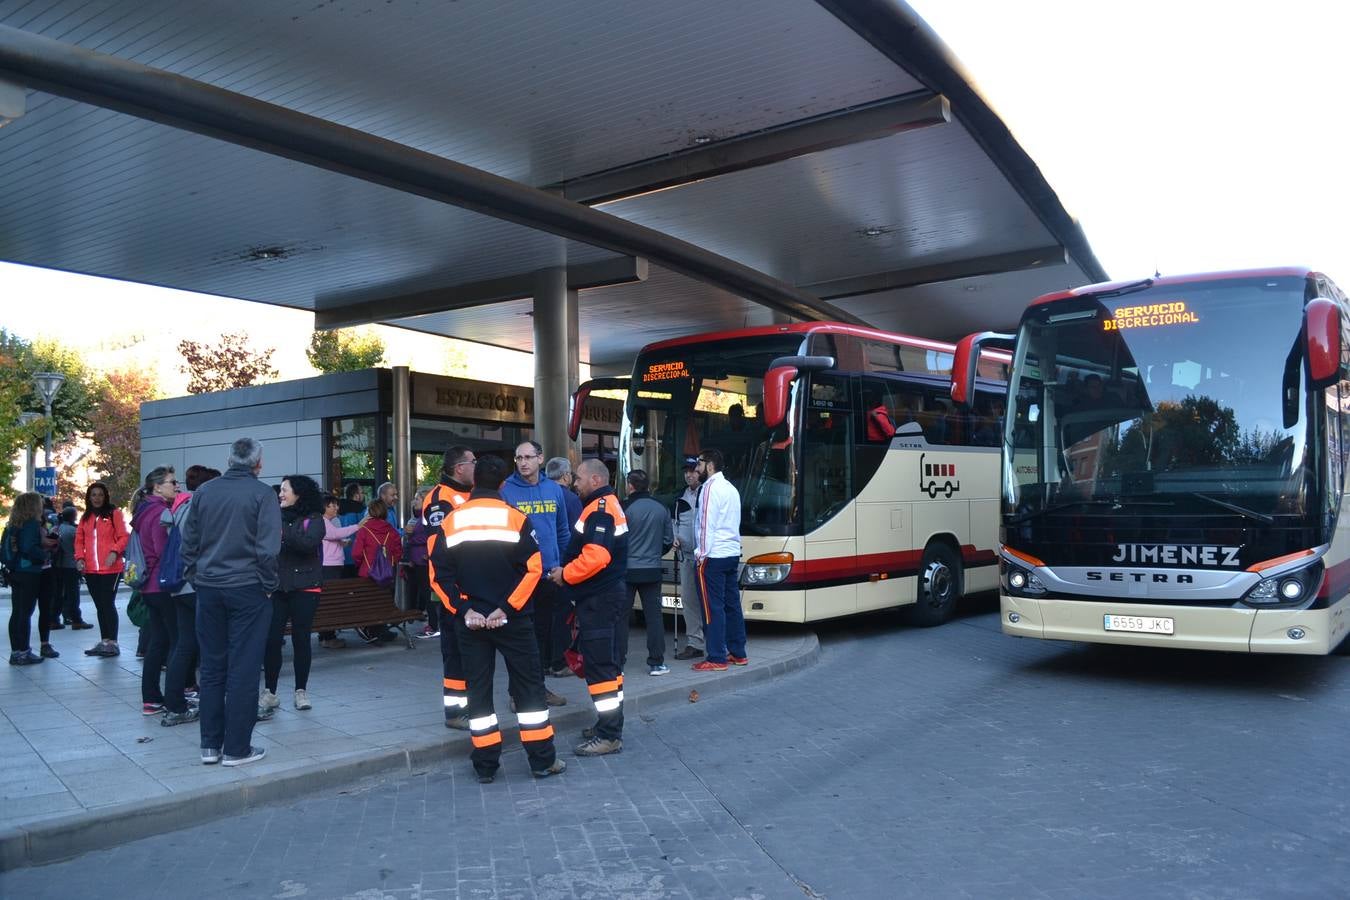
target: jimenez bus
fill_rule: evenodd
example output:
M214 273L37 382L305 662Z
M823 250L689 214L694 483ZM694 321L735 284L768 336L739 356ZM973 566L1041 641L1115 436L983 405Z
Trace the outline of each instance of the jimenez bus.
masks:
M1017 335L972 334L958 349L952 396L960 403L968 398L971 362L982 345L1013 349L1007 417L1002 433L1001 616L1003 632L1024 637L1234 651L1323 654L1343 643L1350 620L1350 517L1343 512L1345 472L1350 459L1350 355L1346 296L1325 276L1301 267L1171 277L1090 286L1040 297L1024 312Z
M949 398L953 345L835 323L801 323L698 335L648 345L637 357L631 378L597 379L579 389L576 406L594 389L627 389L619 446L619 485L633 467L648 471L653 496L669 508L685 489L682 461L712 447L725 454L725 475L739 490L742 502L742 601L746 619L803 622L892 607L907 607L915 624L934 625L948 619L961 593L993 589L997 582L996 555L998 436L1008 357L994 352L981 361L974 409L956 409Z

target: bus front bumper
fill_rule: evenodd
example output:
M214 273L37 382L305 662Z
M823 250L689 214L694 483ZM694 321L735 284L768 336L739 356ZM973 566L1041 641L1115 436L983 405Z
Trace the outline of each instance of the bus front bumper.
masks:
M1118 601L1101 601L1046 599L1010 596L1000 593L1000 619L1003 632L1017 637L1187 649L1320 655L1328 653L1345 637L1348 615L1344 603L1330 609L1294 610L1262 610L1239 608L1207 608L1153 604L1141 605ZM1172 634L1107 630L1104 621L1109 614L1172 620Z

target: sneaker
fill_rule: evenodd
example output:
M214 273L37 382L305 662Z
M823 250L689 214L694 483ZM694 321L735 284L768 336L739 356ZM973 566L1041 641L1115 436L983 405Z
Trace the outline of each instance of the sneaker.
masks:
M115 642L108 640L103 640L91 648L83 652L88 656L109 658L120 655L120 649Z
M546 778L555 775L560 774L566 770L566 763L561 760L555 760L555 762L547 768L539 770L532 770L531 775L536 778Z
M30 649L11 653L9 659L9 664L18 666L42 663L44 661L42 657L32 653Z
M567 699L551 691L546 689L545 695L546 705L553 707L559 707L567 704Z
M72 630L85 630L92 629L94 626L90 623L82 621L78 621L71 624Z
M728 653L728 660L732 665L739 666L744 666L748 665L748 657L739 657L732 654Z
M606 739L595 736L574 747L574 752L577 756L588 757L602 756L622 752L622 739Z
M552 677L574 677L575 674L566 664L550 668L546 670L546 675Z
M445 717L445 727L449 729L470 731L470 718L466 715Z
M265 688L260 692L259 705L260 708L269 709L274 709L279 707L280 703L279 699L274 692Z
M583 729L581 735L583 741L588 741L592 739L596 736L596 726L590 726Z
M674 654L674 658L678 660L686 660L699 658L704 656L704 651L701 649L687 646Z
M201 760L204 765L211 765L221 763L221 752L219 749L205 748L201 748Z
M483 784L490 784L494 782L495 778L495 773L475 772L478 783Z
M309 710L313 708L307 694L307 690L303 689L297 689L294 693L294 705L297 710Z
M162 703L153 703L147 702L142 704L142 712L143 716L154 716L163 713L165 709Z
M669 674L670 670L669 667L663 664L660 664L649 667L649 676L659 676Z
M266 707L260 704L257 708L256 719L257 722L262 722L270 720L274 715L277 709L270 707Z
M185 701L192 704L195 704L199 702L199 691L194 689L185 689L183 693Z
M354 629L357 636L364 642L368 644L374 643L380 640L380 633L372 628L359 627Z
M63 623L59 622L54 622L49 625L48 628L49 631L54 630L62 630L66 627Z
M692 670L701 672L720 671L726 671L728 668L728 664L723 662L716 662L709 660L705 660L691 665Z
M421 631L416 633L415 636L419 639L426 639L439 638L441 634L440 630L432 629L429 625Z
M327 649L343 649L347 647L348 643L344 638L338 637L327 639L319 641L321 647Z
M226 767L230 767L242 765L254 762L263 759L266 753L264 748L254 746L249 749L248 754L241 756L236 756L224 755L220 763Z
M60 653L53 648L50 644L42 644L40 648L40 657L50 659L59 658Z
M193 707L187 707L183 713L177 713L167 710L161 720L161 725L165 727L170 727L182 724L187 724L198 720L199 714L197 708Z

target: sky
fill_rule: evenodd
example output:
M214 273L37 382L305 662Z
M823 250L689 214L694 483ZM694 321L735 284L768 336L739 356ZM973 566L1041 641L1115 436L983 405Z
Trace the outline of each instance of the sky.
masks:
M1136 0L1128 4L1088 0L910 0L961 61L973 81L1046 176L1112 278L1277 265L1311 265L1350 289L1350 243L1343 220L1350 205L1350 97L1345 52L1350 40L1350 4L1288 0L1277 3ZM303 355L312 319L301 312L214 298L195 306L191 322L182 321L185 293L0 264L0 325L25 337L91 335L88 356L96 366L127 357L126 344L173 389L186 381L172 361L178 338L211 339L246 318L260 342L279 347L275 360L283 379L311 374ZM397 329L381 328L390 349L389 362L434 372L446 343ZM520 384L532 382L528 355L487 349L469 360L480 377ZM19 304L13 297L51 297L53 304ZM110 309L119 311L112 325L72 328L71 323L108 323Z

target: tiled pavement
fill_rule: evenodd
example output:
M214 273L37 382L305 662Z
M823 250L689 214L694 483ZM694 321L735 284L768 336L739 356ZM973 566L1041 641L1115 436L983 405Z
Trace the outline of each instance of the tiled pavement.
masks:
M134 658L135 631L123 620L123 656L113 659L87 658L82 651L97 641L97 631L53 631L52 640L62 657L31 667L0 666L0 867L50 859L192 823L380 771L398 771L468 752L468 735L443 728L438 641L419 641L411 652L403 642L364 646L350 637L348 650L315 649L309 689L314 709L300 713L290 705L290 652L287 646L279 693L284 703L274 718L257 726L253 743L268 748L263 762L233 769L199 764L197 726L160 727L158 718L140 715L140 663ZM773 629L755 638L752 666L713 676L699 674L668 658L672 674L654 679L645 673L645 632L633 629L626 692L631 716L654 704L686 698L690 688L709 693L812 662L819 646L806 629ZM583 725L592 715L582 679L550 677L548 686L568 699L569 706L554 710L554 723ZM498 666L498 709L505 731L512 721L506 696L504 666ZM0 596L0 619L8 616L7 597Z

